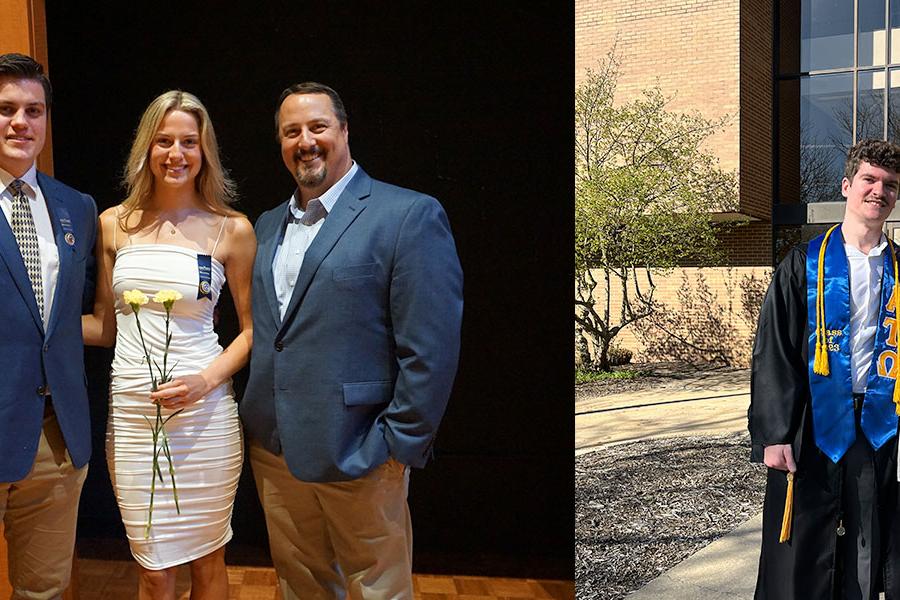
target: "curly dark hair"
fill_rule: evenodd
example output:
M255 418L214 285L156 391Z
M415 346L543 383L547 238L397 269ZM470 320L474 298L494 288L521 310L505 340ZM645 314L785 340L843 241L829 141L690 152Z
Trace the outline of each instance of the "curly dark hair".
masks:
M845 176L851 183L862 161L900 174L900 146L888 141L877 139L867 139L860 141L850 149L845 165Z

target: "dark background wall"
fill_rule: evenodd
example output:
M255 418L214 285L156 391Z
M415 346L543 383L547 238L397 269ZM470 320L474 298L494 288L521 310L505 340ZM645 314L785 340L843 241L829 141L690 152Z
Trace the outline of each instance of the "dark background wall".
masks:
M212 115L227 166L240 186L241 208L251 219L288 197L294 188L274 141L273 113L279 92L292 82L317 79L339 90L349 111L351 154L374 177L428 193L440 199L450 217L465 275L465 313L461 364L450 405L436 444L436 459L427 469L413 472L410 495L416 539L416 570L573 577L573 455L571 298L572 198L573 7L560 2L369 2L353 2L169 3L135 1L126 3L47 2L50 75L56 91L52 119L56 176L94 196L101 210L122 200L121 172L138 119L151 98L168 89L181 88L200 96ZM79 552L124 555L124 535L108 480L103 450L110 351L91 349L87 353L94 425L94 455L80 510ZM230 562L266 562L265 529L247 466L233 517L235 536L228 555ZM222 335L226 342L235 329L229 301L222 304ZM238 375L236 385L240 391L246 374Z

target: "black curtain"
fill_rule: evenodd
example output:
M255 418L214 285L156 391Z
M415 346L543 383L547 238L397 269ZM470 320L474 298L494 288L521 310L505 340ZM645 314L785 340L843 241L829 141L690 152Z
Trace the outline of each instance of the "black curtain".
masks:
M165 3L136 1L125 3L47 2L50 75L55 89L52 123L56 177L94 196L101 210L122 200L121 172L139 116L152 98L174 87L197 94L210 110L226 164L240 187L240 208L252 219L289 196L294 185L281 161L274 135L273 113L279 92L291 83L316 79L340 91L348 110L352 156L374 177L438 197L450 217L465 275L465 310L461 364L449 409L436 442L434 463L412 475L410 502L415 531L416 571L573 577L573 477L572 206L573 6L554 2L360 2ZM123 531L106 472L104 443L110 351L87 349L94 432L94 455L80 510L79 549L82 555L126 556ZM228 561L247 563L267 561L265 529L247 464L238 492ZM236 327L228 297L223 300L220 332L226 344ZM243 372L235 378L239 392L247 376Z

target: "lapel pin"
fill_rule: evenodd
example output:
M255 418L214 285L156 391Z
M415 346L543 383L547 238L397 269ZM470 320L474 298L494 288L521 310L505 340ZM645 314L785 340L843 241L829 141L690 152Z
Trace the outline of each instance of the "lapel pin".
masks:
M66 242L69 246L74 246L75 242L75 237L73 233L69 232L66 232L64 238Z

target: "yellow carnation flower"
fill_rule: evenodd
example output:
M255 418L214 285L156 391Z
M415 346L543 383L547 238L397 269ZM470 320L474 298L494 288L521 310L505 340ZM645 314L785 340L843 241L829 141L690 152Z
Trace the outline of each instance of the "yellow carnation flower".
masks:
M141 306L148 303L150 299L140 290L134 289L123 292L123 298L125 302L131 306L134 311L138 311Z
M183 295L179 292L174 290L160 290L153 296L153 301L157 303L163 304L167 311L171 308L175 301L182 299Z

